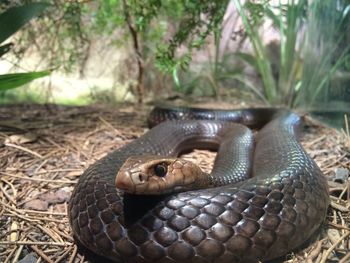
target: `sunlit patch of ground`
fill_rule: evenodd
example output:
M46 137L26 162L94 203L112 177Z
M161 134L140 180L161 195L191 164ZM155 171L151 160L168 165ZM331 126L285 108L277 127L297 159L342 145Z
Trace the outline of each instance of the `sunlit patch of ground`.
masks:
M53 73L51 76L36 80L28 85L12 90L6 91L4 95L0 97L0 103L26 103L30 102L35 103L48 103L46 102L69 105L87 105L95 102L108 103L113 103L121 101L133 101L134 97L130 91L127 83L123 84L115 82L112 78L80 78L77 76L67 76Z

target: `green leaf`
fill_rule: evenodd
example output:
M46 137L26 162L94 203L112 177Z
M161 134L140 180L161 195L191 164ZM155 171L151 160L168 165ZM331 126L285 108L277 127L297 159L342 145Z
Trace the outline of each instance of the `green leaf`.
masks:
M22 73L20 73L8 74L0 75L0 91L2 91L15 88L28 83L33 80L39 78L49 75L52 72L49 70L45 71L35 72Z
M5 54L8 52L9 52L13 45L13 43L10 43L0 46L0 58Z
M268 17L273 21L273 25L276 29L280 29L282 25L283 28L283 24L282 17L275 14L271 9L267 7L266 9L265 7L265 12ZM280 8L282 8L281 6Z
M174 68L173 72L172 73L173 79L175 83L176 87L177 90L181 90L181 86L178 76L177 68Z
M258 68L257 61L255 56L248 53L240 52L236 52L235 55L236 56L250 65L255 69L258 70Z
M15 7L10 8L0 15L0 44L16 32L34 17L40 14L50 5L46 3L32 3L26 5Z

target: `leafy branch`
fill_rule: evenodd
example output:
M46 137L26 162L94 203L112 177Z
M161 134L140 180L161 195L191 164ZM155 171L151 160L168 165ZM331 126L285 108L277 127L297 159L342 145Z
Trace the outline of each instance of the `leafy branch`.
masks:
M14 7L8 9L0 15L0 44L6 40L15 33L33 18L38 15L42 13L49 5L45 3L34 3L25 5ZM35 79L43 77L49 75L52 71L43 71L39 72L18 73L10 74L6 74L0 75L0 91L16 88L29 82ZM8 43L0 46L0 57L4 55L11 50L13 43Z

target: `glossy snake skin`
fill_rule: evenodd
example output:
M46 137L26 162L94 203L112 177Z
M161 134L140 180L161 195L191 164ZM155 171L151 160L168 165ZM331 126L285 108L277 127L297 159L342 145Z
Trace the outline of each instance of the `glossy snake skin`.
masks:
M320 170L297 141L301 120L296 114L284 110L266 109L252 109L229 111L220 111L174 108L170 109L156 108L151 113L149 121L153 125L165 119L207 118L211 120L189 121L174 121L162 123L127 145L110 153L87 169L80 178L73 193L69 206L69 217L75 238L91 251L117 262L252 262L263 261L283 256L303 243L315 232L324 219L329 202L327 184ZM248 130L239 129L242 136L220 145L214 169L226 185L212 188L162 196L145 196L127 195L115 188L115 177L119 168L129 156L149 154L168 155L177 154L189 148L215 148L217 143L221 143L224 134L236 125L226 121L239 122L254 128L261 128L255 137L255 141L251 143L252 133ZM230 165L230 160L237 157L243 160L243 166L253 177L241 182L235 182L244 179L227 173L235 173ZM243 154L243 149L251 149ZM244 145L238 147L237 142Z

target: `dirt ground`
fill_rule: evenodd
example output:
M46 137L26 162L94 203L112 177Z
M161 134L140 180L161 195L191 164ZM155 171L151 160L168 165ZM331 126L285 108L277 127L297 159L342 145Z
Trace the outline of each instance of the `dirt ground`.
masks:
M70 195L81 173L91 164L111 151L131 141L147 131L145 119L150 107L145 106L135 109L132 105L73 107L50 105L14 105L0 107L0 262L87 262L86 256L79 250L73 239L67 216L67 206ZM331 205L327 217L321 229L305 247L286 256L285 262L350 262L350 188L347 173L350 168L350 138L339 132L306 118L306 123L302 142L307 151L316 161L329 181ZM206 151L195 151L186 156L209 171L216 153ZM338 177L337 183L333 180Z

